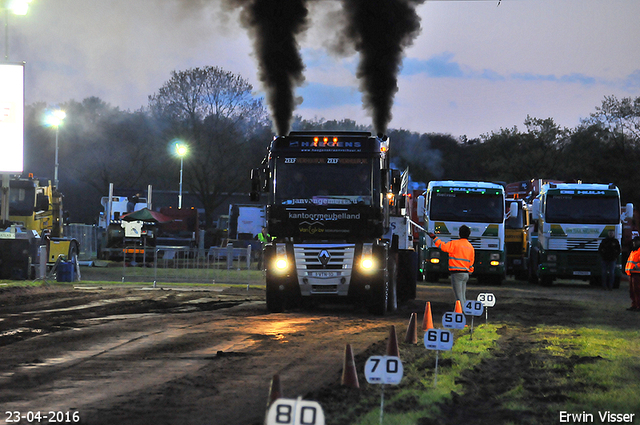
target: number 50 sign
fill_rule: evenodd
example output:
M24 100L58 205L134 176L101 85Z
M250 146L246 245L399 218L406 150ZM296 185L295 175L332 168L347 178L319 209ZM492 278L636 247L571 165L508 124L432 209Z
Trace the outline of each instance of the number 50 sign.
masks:
M267 425L325 425L325 420L323 411L320 405L314 401L305 401L300 398L296 399L285 399L281 398L274 401L267 413Z

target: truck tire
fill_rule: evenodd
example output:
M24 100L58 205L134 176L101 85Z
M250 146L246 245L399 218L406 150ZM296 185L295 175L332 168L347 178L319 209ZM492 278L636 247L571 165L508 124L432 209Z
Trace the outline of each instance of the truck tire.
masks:
M553 282L553 277L548 276L544 276L539 279L540 283L540 285L544 287L548 287L552 286Z
M280 284L272 279L267 277L266 286L266 298L267 310L271 313L280 313L285 310L286 302L286 288L283 290L279 288Z
M398 294L400 303L408 300L416 298L416 287L419 273L417 267L417 252L409 250L407 251L400 251L398 259Z
M537 274L537 262L535 257L536 253L537 252L533 251L531 257L529 261L528 274L528 279L529 283L536 285L540 284L539 283L539 280Z
M379 281L373 284L371 289L372 293L372 297L368 307L368 311L372 314L380 316L384 316L386 314L387 310L389 294L389 283L387 279L380 279Z
M425 275L425 280L430 283L437 283L439 280L439 274L435 272L427 272Z
M397 264L395 259L391 258L388 265L388 300L387 311L392 312L397 311L398 305L398 269Z

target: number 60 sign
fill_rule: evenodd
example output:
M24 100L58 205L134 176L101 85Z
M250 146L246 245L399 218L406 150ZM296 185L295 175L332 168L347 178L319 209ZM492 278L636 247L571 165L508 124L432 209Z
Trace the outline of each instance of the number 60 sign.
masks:
M424 339L424 344L426 348L431 350L446 351L451 350L453 343L453 334L449 330L439 329L430 329L425 332Z

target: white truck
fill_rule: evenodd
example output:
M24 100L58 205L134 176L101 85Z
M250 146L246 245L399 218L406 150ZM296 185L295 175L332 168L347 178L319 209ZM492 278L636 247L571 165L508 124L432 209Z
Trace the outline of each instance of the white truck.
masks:
M458 238L459 226L466 225L472 230L469 240L475 250L474 276L482 283L501 284L506 275L505 226L505 190L501 184L486 182L458 181L430 181L424 195L418 201L418 214L423 218L426 233L434 233L445 243ZM421 237L421 269L426 281L434 282L448 274L448 254L436 247L431 238ZM517 216L518 210L517 205L509 205L509 213L511 217Z
M532 203L532 215L535 227L531 240L530 268L532 272L532 280L546 286L552 285L553 281L560 278L587 280L594 285L599 285L601 277L601 265L598 250L600 242L607 236L609 231L613 231L619 241L622 236L622 221L633 216L633 204L626 204L625 213L621 213L620 193L618 188L613 184L553 183L541 185L541 190ZM621 264L617 266L614 287L620 287Z

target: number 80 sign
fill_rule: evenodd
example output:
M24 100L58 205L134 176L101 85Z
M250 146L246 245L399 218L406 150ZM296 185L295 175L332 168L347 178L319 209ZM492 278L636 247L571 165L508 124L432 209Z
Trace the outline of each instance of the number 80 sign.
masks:
M300 398L296 399L285 399L281 398L274 401L267 413L267 425L325 425L325 420L323 411L319 404L314 401L307 401Z

